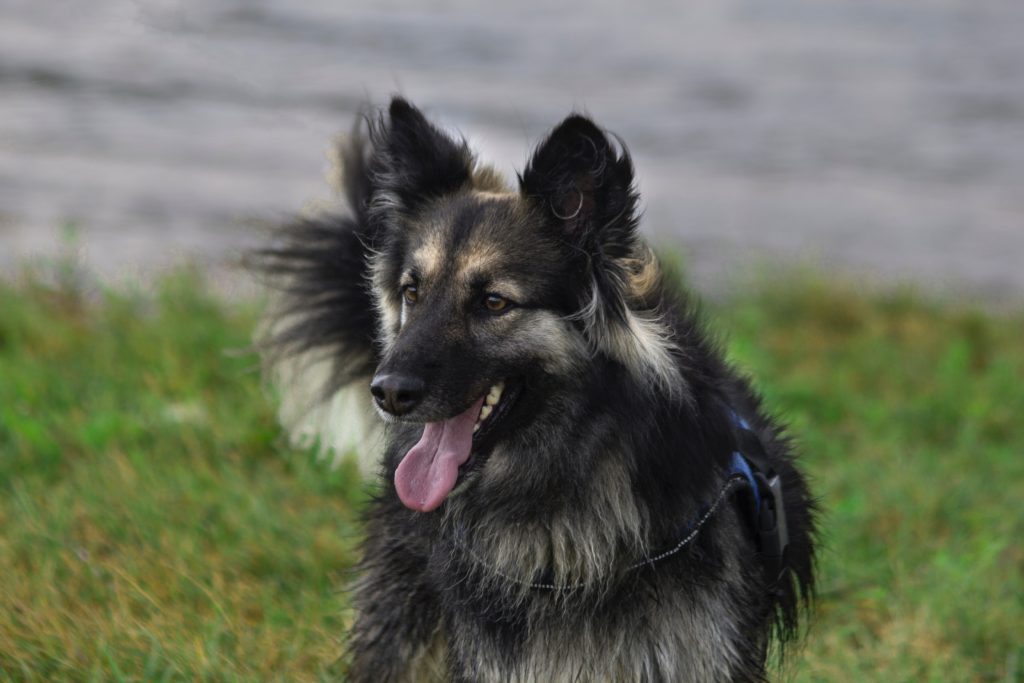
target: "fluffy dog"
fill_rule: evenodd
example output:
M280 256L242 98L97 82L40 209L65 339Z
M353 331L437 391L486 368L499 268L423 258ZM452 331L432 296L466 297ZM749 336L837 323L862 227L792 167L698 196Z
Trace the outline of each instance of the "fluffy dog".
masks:
M467 144L432 125L411 103L396 97L386 112L371 114L340 149L348 211L295 221L283 229L277 242L257 254L256 266L273 278L281 293L261 341L284 389L306 382L294 359L312 359L328 379L321 397L357 396L380 415L384 436L381 490L369 506L350 642L351 681L763 681L770 644L792 638L813 588L813 504L782 427L710 339L677 277L668 276L639 235L633 166L625 147L582 115L570 115L539 144L514 186L476 161ZM339 425L351 416L327 413Z

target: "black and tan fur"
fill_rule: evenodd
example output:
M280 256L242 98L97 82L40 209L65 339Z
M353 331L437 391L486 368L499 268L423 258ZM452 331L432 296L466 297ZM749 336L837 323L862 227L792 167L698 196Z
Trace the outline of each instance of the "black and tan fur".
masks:
M370 378L384 374L415 377L424 389L412 409L397 416L378 410L385 421L381 492L369 507L349 650L351 681L755 681L765 679L766 650L796 634L801 603L813 588L813 507L782 428L707 336L677 278L667 276L638 234L633 170L627 151L583 116L569 116L539 145L514 187L477 163L466 144L435 128L408 102L395 98L387 113L367 117L368 131L352 135L341 149L349 213L298 220L255 263L281 288L274 319L264 330L263 344L273 364L308 355L330 365L322 398L357 390L368 403ZM682 551L654 564L635 566L677 544L683 532L720 491L736 444L731 409L750 422L785 484L790 537L787 575L775 585L765 579L743 509L730 497ZM435 511L415 512L402 505L392 484L396 467L428 423L458 415L501 379L516 389L515 397L463 467L456 488ZM511 303L497 314L483 306L490 295ZM415 287L416 302L403 300L403 287Z

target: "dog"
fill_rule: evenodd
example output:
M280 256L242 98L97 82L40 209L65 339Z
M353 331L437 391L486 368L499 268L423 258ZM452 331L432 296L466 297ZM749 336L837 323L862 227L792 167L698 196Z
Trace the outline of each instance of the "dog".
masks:
M624 144L578 113L565 118L536 148L514 186L474 157L467 143L434 125L411 102L396 96L385 111L368 112L338 149L347 210L293 220L253 261L279 292L259 342L285 395L312 366L325 383L308 403L326 401L318 416L343 425L351 414L378 415L377 426L356 430L368 444L383 434L379 489L369 504L347 649L350 681L765 681L770 651L798 637L813 597L815 506L782 423L769 415L747 379L729 364L707 331L693 299L638 234L638 200L631 158ZM292 406L290 425L302 432L301 411Z

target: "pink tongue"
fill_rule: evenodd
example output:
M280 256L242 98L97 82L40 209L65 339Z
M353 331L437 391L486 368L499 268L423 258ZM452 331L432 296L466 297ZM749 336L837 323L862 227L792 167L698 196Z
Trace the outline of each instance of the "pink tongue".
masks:
M472 443L473 429L484 400L482 396L466 411L447 420L426 424L419 442L409 450L395 471L395 486L401 501L411 509L423 512L431 511L439 506L454 487L458 474L458 468L469 459Z

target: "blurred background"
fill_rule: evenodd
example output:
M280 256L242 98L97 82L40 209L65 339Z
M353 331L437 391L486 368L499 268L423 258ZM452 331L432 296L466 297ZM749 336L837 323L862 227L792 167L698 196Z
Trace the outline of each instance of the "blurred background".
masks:
M557 4L531 0L492 6L461 0L434 3L255 0L3 0L0 36L0 269L59 249L67 226L73 226L81 259L108 278L131 278L187 259L216 267L258 236L257 224L278 220L325 193L325 155L331 137L348 129L361 102L383 103L395 91L408 96L440 123L459 130L505 171L521 168L533 143L568 112L581 109L624 138L636 157L646 209L645 230L661 244L684 249L696 283L708 289L755 265L793 261L886 281L915 281L930 289L994 301L1020 298L1024 287L1024 4L1016 0L755 0Z
M349 462L335 468L322 451L288 443L250 344L261 310L252 281L234 267L242 250L261 242L269 225L330 199L328 149L365 101L380 105L401 92L511 175L541 136L572 110L583 110L623 138L634 154L646 213L643 228L658 245L682 255L730 361L753 376L769 407L790 427L823 512L818 597L808 636L778 680L1024 683L1024 222L1024 0L706 0L551 3L534 0L507 3L313 0L0 0L0 683L11 681L309 681L343 680L348 597L367 483Z

